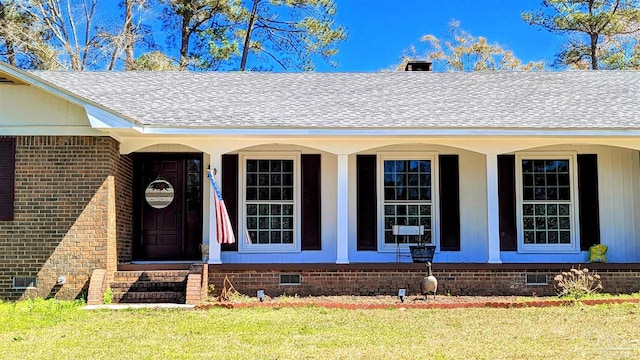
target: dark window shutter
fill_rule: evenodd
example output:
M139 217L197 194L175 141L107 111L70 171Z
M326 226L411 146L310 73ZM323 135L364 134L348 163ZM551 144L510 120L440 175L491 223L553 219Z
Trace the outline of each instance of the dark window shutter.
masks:
M600 243L599 208L598 179L597 154L580 154L577 156L578 170L579 217L580 227L580 246L581 250L588 250L590 246L595 245Z
M15 138L0 138L0 221L12 221L14 217L15 177Z
M377 250L377 204L376 171L376 163L377 159L376 155L357 155L357 250Z
M222 155L222 194L234 232L237 241L232 244L221 244L221 251L237 251L239 238L238 237L238 188L239 184L238 177L238 155L234 154Z
M459 162L458 155L439 155L440 197L440 249L443 251L460 251L460 211L459 188Z
M321 156L318 154L304 154L301 156L302 182L302 187L301 191L302 199L302 214L301 222L302 250L321 250Z
M516 212L515 165L515 155L498 155L497 159L498 163L498 186L499 210L500 251L517 251Z

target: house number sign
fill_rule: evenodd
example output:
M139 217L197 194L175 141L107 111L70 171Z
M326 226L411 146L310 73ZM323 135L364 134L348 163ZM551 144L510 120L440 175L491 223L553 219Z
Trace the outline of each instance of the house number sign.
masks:
M174 198L175 192L173 186L167 181L163 179L159 179L151 182L147 187L145 191L145 198L148 204L152 207L156 209L161 209L165 208L170 205Z

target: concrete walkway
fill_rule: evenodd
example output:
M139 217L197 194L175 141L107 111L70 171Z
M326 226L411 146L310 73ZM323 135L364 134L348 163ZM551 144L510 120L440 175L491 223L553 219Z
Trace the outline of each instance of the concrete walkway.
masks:
M113 304L91 305L87 305L79 309L84 310L92 310L107 309L112 310L135 309L176 309L191 310L196 307L193 305L180 304L168 303L135 303L129 304L124 303L120 304Z

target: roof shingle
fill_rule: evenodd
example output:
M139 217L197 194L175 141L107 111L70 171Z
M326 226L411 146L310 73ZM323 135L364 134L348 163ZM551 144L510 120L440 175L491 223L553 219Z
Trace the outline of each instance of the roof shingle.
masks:
M640 72L620 71L436 73L421 72L373 73L258 73L218 72L201 73L187 72L48 72L36 71L31 74L148 126L167 127L244 128L339 128L346 129L445 128L607 129L640 129Z

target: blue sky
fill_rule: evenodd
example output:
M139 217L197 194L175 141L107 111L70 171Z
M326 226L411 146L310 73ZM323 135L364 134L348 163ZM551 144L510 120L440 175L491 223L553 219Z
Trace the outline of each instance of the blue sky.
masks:
M454 19L461 21L461 28L475 36L484 36L492 43L496 43L511 50L524 62L542 60L552 62L561 42L561 37L527 24L521 19L521 11L539 9L541 0L444 0L440 1L428 0L335 0L338 6L337 23L344 25L348 29L349 39L340 45L340 51L336 59L341 64L335 69L320 61L316 65L316 71L364 72L385 69L397 62L402 52L413 44L418 44L421 37L426 34L433 34L440 38L446 34L448 24Z

